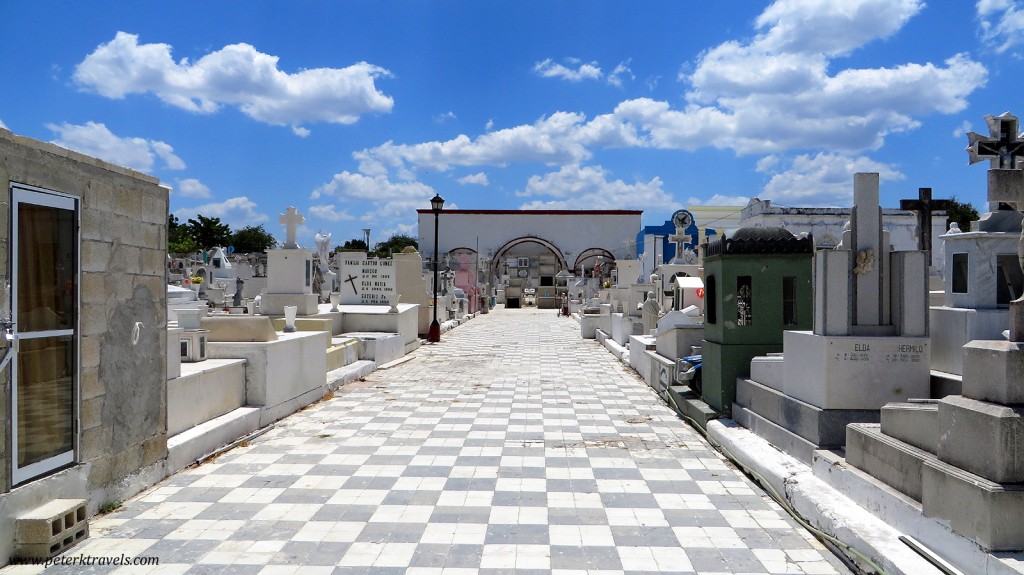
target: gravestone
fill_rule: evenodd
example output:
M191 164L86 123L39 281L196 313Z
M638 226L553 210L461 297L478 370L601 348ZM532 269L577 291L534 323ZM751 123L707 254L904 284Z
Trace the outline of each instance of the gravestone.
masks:
M786 331L784 346L785 368L785 394L825 410L877 410L887 403L914 397L930 397L930 343L928 338L927 293L928 263L924 251L890 252L888 234L882 227L877 173L855 174L854 187L855 203L849 229L843 232L842 249L818 252L815 259L815 318L813 332Z
M857 173L854 178L854 208L837 249L816 252L814 264L814 318L812 331L784 331L782 357L756 357L751 363L751 378L738 381L733 416L737 421L799 459L809 463L816 448L839 448L845 444L847 423L879 421L881 408L889 402L930 397L930 348L927 313L927 257L924 251L891 252L888 234L882 226L877 173ZM770 374L772 381L754 381L754 373ZM781 360L781 379L777 371Z
M339 275L341 286L341 304L388 305L390 295L396 293L395 262L390 259L371 259L362 253L350 253L340 262Z
M1024 296L1008 303L1006 337L972 341L963 346L963 374L962 395L945 396L927 409L913 409L901 404L887 405L881 426L851 425L848 429L847 462L918 501L925 516L941 519L954 531L991 552L1024 550L1024 488L1024 387ZM987 117L994 138L984 139L975 134L969 135L971 163L987 158L993 160L989 175L988 200L993 204L1012 202L1019 208L1024 207L1024 170L1015 168L1021 144L1015 117L1005 114L997 118ZM1024 234L1018 240L1018 269L1024 268ZM947 241L947 251L952 240L978 241L983 236L960 238L969 234L953 233ZM986 287L964 277L962 284L979 289ZM1007 234L977 231L972 234ZM989 288L997 279L989 276ZM965 261L965 274L972 273Z
M279 218L279 222L286 226L286 241L282 249L267 250L267 281L260 305L261 313L268 315L284 315L284 306L296 306L298 315L302 316L318 314L318 295L312 292L315 271L313 265L313 252L301 248L296 242L296 227L305 220L294 207L290 207Z
M418 251L412 246L408 246L401 252L393 255L396 291L401 297L402 302L418 305L418 334L427 335L432 318L431 297L429 287L429 279L424 276L422 258Z

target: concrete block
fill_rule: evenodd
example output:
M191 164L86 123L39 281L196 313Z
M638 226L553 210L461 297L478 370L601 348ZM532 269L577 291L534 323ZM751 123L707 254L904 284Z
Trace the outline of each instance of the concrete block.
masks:
M280 316L284 316L284 306L296 306L298 316L304 316L313 315L318 313L318 296L314 294L284 294L264 293L261 298L260 309L260 313L264 315Z
M935 455L938 449L939 427L938 405L934 403L890 403L880 409L881 433Z
M784 357L780 354L775 355L763 356L757 356L751 360L750 369L750 379L760 384L778 391L782 391L785 377L784 368Z
M677 326L669 328L656 335L657 347L657 353L666 358L673 359L692 355L692 346L701 346L704 334L703 325L693 325L691 326Z
M971 342L964 346L963 385L963 396L977 400L988 401L1005 405L1024 404L1024 343L1007 341L984 340Z
M595 315L583 314L580 316L581 336L584 339L596 339L596 332L602 316L594 314Z
M666 358L651 350L645 350L644 353L648 355L649 373L647 382L656 392L663 399L667 399L668 389L675 384L675 363L672 359Z
M88 537L88 526L85 499L56 499L15 518L15 557L47 559L63 552Z
M630 335L628 348L629 352L629 365L646 381L650 379L651 365L650 359L644 352L649 350L654 351L656 347L655 339L651 336L641 335Z
M938 455L940 460L997 483L1015 483L1024 482L1024 407L1013 408L958 396L951 396L939 400L938 408L939 428Z
M376 332L357 332L342 334L342 337L358 339L360 343L360 351L359 360L373 360L378 366L400 358L405 355L405 347L399 334L395 334Z
M974 309L943 307L931 307L929 313L930 337L932 344L932 369L959 375L963 375L963 361L964 355L963 346L974 340L992 340L1003 339L1001 334L1008 324L1008 311L1004 309Z
M910 398L928 398L930 393L930 343L927 337L913 337L821 336L806 331L784 331L785 379L784 390L787 395L823 409L834 410L878 410L887 403L906 400Z
M818 448L815 444L765 418L749 409L735 403L732 408L732 419L738 424L769 443L775 448L780 450L799 461L807 465L811 464L814 451Z
M167 382L167 404L168 434L172 436L241 407L246 404L245 359L208 359L207 361L187 364L183 366L181 376Z
M312 317L296 318L295 327L297 331L323 331L329 333L333 333L333 322L330 318ZM273 326L275 330L280 331L284 330L286 323L285 318L273 318Z
M207 338L207 342L259 342L276 341L278 337L271 318L264 316L230 315L226 316L206 316L201 319L201 328L209 331Z
M847 463L867 473L886 484L917 501L921 501L922 493L922 469L925 461L936 456L884 434L879 424L867 424L855 423L848 426L845 452Z
M1024 521L1020 521L1024 513L1024 484L999 484L944 462L928 460L922 468L922 497L923 515L948 521L951 528L961 535L974 541L988 551L1024 551Z

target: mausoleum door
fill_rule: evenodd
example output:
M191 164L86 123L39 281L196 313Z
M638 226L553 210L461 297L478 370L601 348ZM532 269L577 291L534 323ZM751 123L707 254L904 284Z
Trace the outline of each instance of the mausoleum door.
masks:
M12 377L12 483L17 485L72 463L75 453L78 375L79 237L78 198L27 187L12 186L11 271L11 300L13 360L10 365Z

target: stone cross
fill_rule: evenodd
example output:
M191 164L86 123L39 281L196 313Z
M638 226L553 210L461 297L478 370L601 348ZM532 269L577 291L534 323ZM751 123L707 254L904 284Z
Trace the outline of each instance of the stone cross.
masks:
M1020 139L1018 118L1007 112L997 117L988 114L985 118L990 130L991 137L986 137L974 132L968 133L969 145L967 149L969 156L969 165L985 159L990 159L992 169L1015 169L1019 160L1024 157L1024 140Z
M299 245L296 242L296 227L304 222L304 217L297 212L297 208L293 207L288 207L285 214L279 215L279 223L286 226L286 240L283 249L299 249Z
M932 188L919 188L919 199L906 199L900 200L900 210L916 211L919 230L919 249L931 253L932 212L942 210L949 210L955 206L951 200L932 200Z

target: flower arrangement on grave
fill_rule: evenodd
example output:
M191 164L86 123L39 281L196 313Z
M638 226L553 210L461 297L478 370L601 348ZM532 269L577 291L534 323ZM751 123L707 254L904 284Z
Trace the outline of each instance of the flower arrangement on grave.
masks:
M191 276L193 277L189 278L191 283L194 284L202 284L204 280L203 279L202 277L198 276Z

